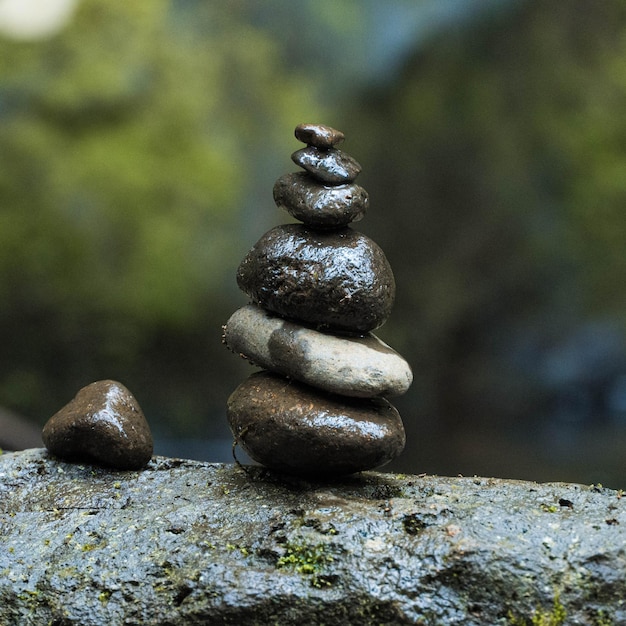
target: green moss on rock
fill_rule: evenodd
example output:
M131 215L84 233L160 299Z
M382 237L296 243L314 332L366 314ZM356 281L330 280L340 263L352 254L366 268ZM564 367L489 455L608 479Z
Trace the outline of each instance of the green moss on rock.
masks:
M561 483L547 484L477 478L391 475L369 472L332 482L315 482L274 474L256 466L246 468L155 457L143 471L111 472L93 467L58 462L39 449L0 456L0 624L86 626L192 623L219 624L418 624L425 626L478 626L510 622L511 626L557 626L563 610L567 622L600 626L625 623L626 572L626 500L612 490ZM545 514L540 503L572 502L573 506ZM546 608L545 589L559 590L558 603Z

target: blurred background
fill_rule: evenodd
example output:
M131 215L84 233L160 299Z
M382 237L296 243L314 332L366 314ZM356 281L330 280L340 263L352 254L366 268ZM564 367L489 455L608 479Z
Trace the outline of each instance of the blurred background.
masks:
M157 453L215 461L231 461L225 406L228 395L253 370L221 345L221 326L247 299L236 287L235 270L246 252L269 227L292 220L272 203L272 187L278 176L296 169L289 157L300 146L292 134L298 122L325 123L346 132L343 148L364 166L358 182L370 192L370 214L356 226L384 249L397 277L397 297L393 315L377 334L409 360L416 379L409 393L394 401L405 421L408 439L405 453L386 470L475 475L626 486L626 5L618 0L548 3L537 0L226 0L218 3L199 0L0 0L0 443L6 450L38 445L40 427L84 385L109 377L124 383L138 399L154 431Z

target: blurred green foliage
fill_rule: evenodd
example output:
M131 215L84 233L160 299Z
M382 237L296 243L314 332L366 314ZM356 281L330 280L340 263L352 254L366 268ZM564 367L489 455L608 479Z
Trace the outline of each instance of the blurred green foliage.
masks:
M415 459L428 459L435 468L444 457L462 472L510 473L513 463L529 475L559 461L543 458L539 443L543 427L557 427L566 437L564 424L551 424L542 367L547 353L572 336L589 317L620 315L626 305L626 207L624 122L621 112L626 99L626 11L622 2L592 3L581 0L565 3L520 2L461 28L452 28L415 52L395 81L364 93L350 123L368 131L351 138L350 146L364 167L360 182L371 192L372 211L361 227L382 245L396 273L398 296L392 319L379 333L409 356L417 374L412 393L396 401L403 415L413 410L420 418L408 421L409 437L416 445ZM589 407L585 427L603 423L601 392L594 391L596 405ZM576 363L591 379L575 381L581 394L592 393L583 387L596 375L591 364ZM572 450L564 462L571 476L580 470L580 455ZM620 458L607 459L601 461L617 475L626 470ZM522 447L533 436L534 450Z
M220 326L245 299L236 289L234 274L241 257L270 225L290 219L275 208L270 195L275 178L294 169L288 155L297 148L292 129L302 121L328 123L346 132L345 149L364 166L359 182L370 192L372 211L357 227L378 242L388 255L397 278L397 306L380 335L408 358L417 374L413 390L396 402L408 426L410 449L423 467L438 470L439 458L468 459L453 466L455 471L479 471L478 429L520 425L523 430L543 418L540 373L517 368L516 351L533 341L538 350L558 344L589 315L617 314L626 306L625 127L621 114L626 97L626 10L620 1L551 3L531 0L491 3L489 11L471 12L479 3L457 3L457 18L416 39L401 69L368 76L371 53L386 12L441 6L438 1L378 3L353 0L229 0L224 2L84 0L69 27L54 38L29 44L0 38L0 403L44 421L82 386L100 378L118 378L136 394L153 425L178 435L226 433L223 409L227 395L249 370L220 345ZM510 441L502 450L503 463L523 457ZM410 456L404 469L418 470Z
M183 4L161 1L147 3L89 0L81 3L75 19L58 37L35 43L22 43L0 38L0 296L3 304L0 314L0 397L4 403L41 418L70 398L78 387L100 376L130 378L127 384L148 388L164 411L188 412L189 405L204 412L213 388L205 378L180 369L184 351L199 351L207 371L220 376L221 365L211 358L205 336L218 332L227 310L221 302L227 270L237 262L238 227L255 160L271 152L280 128L285 141L300 119L317 118L320 109L311 96L311 86L284 63L279 45L265 31L245 21L252 7L237 3ZM187 375L209 387L195 403L167 400L171 385L159 383L171 358L171 376L178 381Z

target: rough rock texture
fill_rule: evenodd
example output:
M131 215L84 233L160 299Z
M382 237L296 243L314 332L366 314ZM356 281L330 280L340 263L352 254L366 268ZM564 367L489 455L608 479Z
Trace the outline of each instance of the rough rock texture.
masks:
M224 624L366 624L497 625L530 623L531 615L549 614L557 604L566 615L565 621L534 623L579 625L626 624L626 500L619 491L569 484L540 484L479 478L446 478L365 473L333 483L314 483L284 478L264 470L156 457L143 471L114 472L90 466L55 462L44 449L0 455L0 624L27 626L52 623L58 626Z

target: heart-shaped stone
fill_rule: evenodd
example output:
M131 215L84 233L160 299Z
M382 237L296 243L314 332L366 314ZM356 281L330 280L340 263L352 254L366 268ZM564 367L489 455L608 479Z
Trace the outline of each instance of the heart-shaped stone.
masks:
M43 429L42 436L46 448L54 455L69 461L90 462L122 470L139 469L145 466L152 456L153 446L152 436L146 419L137 401L127 388L119 382L108 380L94 382L81 389L73 399L48 420Z

